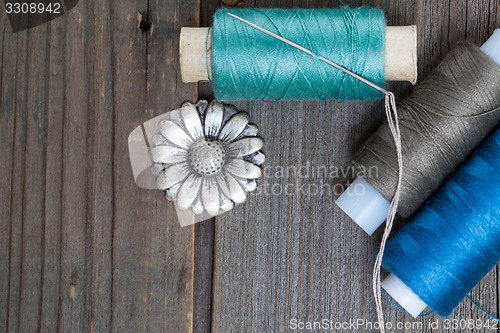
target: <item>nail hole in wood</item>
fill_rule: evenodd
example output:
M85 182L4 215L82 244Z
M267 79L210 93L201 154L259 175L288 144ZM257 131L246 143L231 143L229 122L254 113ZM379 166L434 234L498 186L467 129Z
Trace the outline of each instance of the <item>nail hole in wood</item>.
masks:
M152 28L152 23L150 19L149 21L149 15L144 15L140 12L138 12L137 17L137 28L138 28L143 32L149 32Z
M150 22L146 20L141 20L139 24L139 28L142 32L146 32L150 31L150 30L152 26L151 22Z

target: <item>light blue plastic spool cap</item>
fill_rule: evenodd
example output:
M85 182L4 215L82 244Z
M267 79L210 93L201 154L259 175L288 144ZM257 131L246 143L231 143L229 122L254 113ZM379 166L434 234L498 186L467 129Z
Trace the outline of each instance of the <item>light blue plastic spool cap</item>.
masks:
M482 45L481 50L491 57L496 63L500 65L500 29L496 29L491 37Z
M368 234L372 235L375 230L385 221L391 204L363 178L357 178L340 197L336 200L336 204Z

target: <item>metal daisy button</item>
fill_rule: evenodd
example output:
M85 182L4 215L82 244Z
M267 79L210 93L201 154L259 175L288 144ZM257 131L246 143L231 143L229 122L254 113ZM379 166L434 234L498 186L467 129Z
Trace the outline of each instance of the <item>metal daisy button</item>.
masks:
M205 101L200 101L195 105L188 102L184 103L177 118L160 122L158 126L159 133L152 137L151 159L154 163L151 169L156 178L157 189L166 190L166 198L175 201L180 210L190 209L196 214L206 213L213 216L232 209L234 205L245 202L247 193L256 189L256 180L262 176L261 166L266 158L261 151L264 144L263 139L257 136L258 132L257 126L249 123L249 115L245 112L239 111L233 106L214 101L209 104Z

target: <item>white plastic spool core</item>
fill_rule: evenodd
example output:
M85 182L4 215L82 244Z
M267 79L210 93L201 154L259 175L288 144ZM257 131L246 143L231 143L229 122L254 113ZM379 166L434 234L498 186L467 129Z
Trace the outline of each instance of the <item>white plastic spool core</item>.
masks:
M492 58L496 63L500 65L500 29L496 29L490 38L482 45L481 50Z
M335 202L339 207L361 227L364 231L370 235L385 221L391 204L363 178L357 178L339 198Z
M382 287L386 290L386 292L394 298L400 306L401 305L411 316L416 317L427 307L426 303L421 300L417 294L416 294L407 286L395 275L391 273L382 283Z

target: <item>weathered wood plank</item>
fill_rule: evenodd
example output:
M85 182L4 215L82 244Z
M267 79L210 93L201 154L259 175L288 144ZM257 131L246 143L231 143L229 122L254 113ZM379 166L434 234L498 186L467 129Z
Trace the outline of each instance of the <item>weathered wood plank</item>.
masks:
M26 171L24 167L25 160L27 104L26 100L27 80L27 55L28 36L26 32L13 36L9 27L4 36L4 43L8 50L15 50L12 54L11 67L1 69L12 79L11 83L13 87L12 95L2 95L2 99L12 97L12 108L7 104L6 113L12 112L14 130L12 134L12 163L11 168L7 169L12 174L10 198L2 202L10 202L10 217L9 264L8 268L9 274L9 282L6 331L18 331L21 308L21 276L23 234L22 227L24 206L23 199L25 183L25 175ZM7 51L7 60L11 55ZM10 74L11 70L14 74L13 78Z
M86 273L86 265L89 253L88 240L89 174L89 161L92 157L89 153L89 145L88 138L93 134L89 132L89 80L88 55L91 50L88 49L88 30L89 14L85 5L81 3L63 17L65 26L63 67L64 75L64 98L63 139L62 197L61 253L59 291L59 312L58 331L84 331L87 306L86 300L86 289L92 287L87 284Z
M332 102L281 102L277 103L239 102L238 106L250 112L251 118L261 127L261 134L266 140L266 172L258 193L250 197L246 204L216 219L214 295L212 328L214 332L246 331L253 332L291 332L290 320L312 321L326 319L338 322L361 319L374 322L376 317L371 289L371 276L378 243L381 237L380 231L373 237L369 237L349 220L333 203L341 189L334 184L345 184L348 177L324 174L320 169L341 170L349 164L352 154L377 127L383 117L381 102L348 102L340 103ZM452 4L425 0L421 1L356 1L355 5L366 4L385 9L389 25L417 24L419 28L419 73L421 81L459 40L466 39L479 43L483 43L498 24L499 2L462 0ZM495 315L498 311L498 269L489 274L471 295ZM254 7L314 7L338 5L328 2L270 1L264 2L257 0L247 4ZM463 302L453 315L457 318L487 318L468 302ZM386 320L394 324L414 321L384 301ZM398 99L406 96L411 88L406 83L392 83L388 86L397 93ZM433 315L415 320L425 325L423 331L430 331L426 325L437 317ZM289 175L281 171L295 169L307 174ZM314 193L320 188L332 188L330 193Z
M208 333L211 331L212 311L212 295L214 255L215 219L212 218L195 225L194 256L193 302L193 332L198 333ZM210 26L213 14L217 7L217 2L209 0L200 0L200 26L205 27ZM214 99L212 87L209 82L198 82L198 100L203 99L209 101Z
M127 137L131 130L148 119L177 107L185 100L194 100L196 96L195 86L183 85L180 81L177 56L178 35L183 25L197 26L198 22L198 0L172 1L124 1L113 5L112 11L113 31L114 101L115 128L114 185L113 278L113 331L189 332L192 327L193 227L180 228L172 205L166 201L161 192L141 190L135 186L129 164L127 149ZM137 28L138 12L142 13L143 19L152 21L152 29L143 32Z
M45 177L46 103L46 98L47 26L41 26L27 31L29 41L27 50L28 54L27 61L27 86L25 91L26 97L26 138L25 159L24 163L25 173L23 201L22 240L20 297L21 305L19 315L19 331L35 331L39 328L41 303L42 264L43 260L44 215L45 195L44 197Z
M64 113L64 20L62 18L51 22L48 26L49 34L47 72L47 101L46 110L47 114L46 129L46 155L45 186L45 215L43 256L44 256L42 276L43 276L42 292L40 331L45 332L56 332L58 325L59 293L61 269L60 264L61 252L62 198L62 182Z
M0 330L7 331L9 326L9 309L11 304L16 307L16 298L11 298L10 294L11 290L10 279L12 273L16 274L17 269L11 270L12 264L12 259L14 259L14 268L17 264L16 255L12 256L12 252L11 241L17 237L19 228L13 230L12 225L14 184L18 186L19 177L14 174L13 169L15 158L14 154L16 122L16 97L15 93L17 84L16 75L17 68L16 64L18 57L17 39L5 37L10 34L10 27L7 18L5 14L0 14L1 29L0 36L2 44L1 61L1 106L0 119L0 166L4 171L3 175L0 179L0 222L1 238L0 243L1 251L4 255L0 259L1 270L0 271L0 279L1 283L0 292Z
M194 267L193 290L193 332L198 333L210 332L212 316L212 295L214 252L214 219L209 219L199 223L195 227L194 250Z
M152 117L177 107L185 100L195 100L196 86L183 86L178 75L177 47L179 30L183 25L197 26L199 16L197 0L164 2L143 0L117 4L107 1L96 3L82 1L70 12L57 20L30 30L13 34L4 13L0 16L1 37L0 164L4 171L0 189L1 245L4 255L0 260L0 331L80 332L85 331L188 331L192 330L193 228L180 228L173 208L160 191L139 190L134 184L128 157L127 136L132 129ZM138 10L149 15L155 30L144 32L137 27Z
M113 172L113 155L114 151L113 138L114 134L113 91L112 43L111 3L106 1L84 3L89 13L88 21L89 37L88 53L89 73L89 134L89 141L91 161L89 173L88 239L87 244L88 248L86 274L87 283L86 298L85 331L98 332L107 332L111 331L112 311L112 275L113 267L112 263L113 247L113 197L114 193Z

